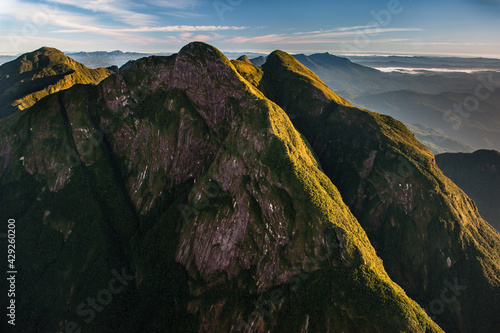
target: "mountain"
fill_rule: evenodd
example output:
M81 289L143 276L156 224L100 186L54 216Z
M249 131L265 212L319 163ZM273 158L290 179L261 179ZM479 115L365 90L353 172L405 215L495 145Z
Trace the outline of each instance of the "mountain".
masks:
M327 53L315 54L308 56L303 54L293 55L298 61L318 75L331 89L349 98L371 91L383 92L381 89L388 90L396 90L398 86L398 82L389 80L389 74L383 73L375 69L354 63L346 58L340 57Z
M15 56L0 56L0 65L4 64L5 63L15 59L17 57Z
M237 60L242 61L247 63L252 64L252 63L248 56L247 55L243 55L238 58L237 59Z
M351 102L357 103L355 99L358 97L402 90L409 90L417 93L426 94L438 94L447 92L473 94L479 83L476 74L462 73L446 73L427 71L417 74L412 74L397 72L385 72L353 62L346 58L340 57L327 53L307 55L295 55L294 57L304 65L315 73L332 89L338 92Z
M251 63L256 66L262 66L266 61L266 57L262 56L261 56L254 58L250 59Z
M67 55L71 57L77 61L91 68L97 68L102 67L106 68L114 65L120 67L127 62L131 60L136 60L144 57L151 56L151 54L144 53L130 52L125 52L117 50L111 52L101 51L89 52L85 52L67 53Z
M223 52L226 57L231 60L237 59L246 55L249 59L260 58L266 55L262 53L248 52Z
M316 73L328 86L350 101L353 105L389 115L407 124L411 124L411 131L435 153L452 152L471 152L475 147L500 150L500 137L498 132L500 103L499 83L496 72L471 73L463 72L439 72L440 68L444 70L455 68L464 71L475 69L496 68L500 62L496 59L477 59L414 57L351 57L356 63L346 58L339 57L326 53L306 56L301 54L293 56L309 69ZM421 69L421 73L411 74L400 72L383 72L363 65L379 66L383 70L395 65L414 71ZM461 111L470 103L478 101L476 113ZM477 94L478 90L482 94L488 93L487 98L478 99ZM426 128L419 128L423 124Z
M129 52L125 52L118 50L110 52L103 51L87 52L67 53L67 55L91 68L106 67L116 66L121 67L130 61L134 61L144 57L154 56L168 56L172 53L164 52L147 53ZM235 59L243 55L239 52L226 52L225 55L231 59ZM260 53L251 53L246 53L247 56L256 57L260 57Z
M445 135L440 131L438 131L428 126L423 124L419 124L411 125L406 124L406 127L414 134L417 139L432 151L435 155L444 153L449 152L472 152L476 149L458 140L453 139Z
M470 146L479 148L500 150L500 90L496 89L499 83L493 76L492 84L487 88L478 81L478 86L482 87L481 94L488 93L488 98L480 99L474 94L461 94L449 92L434 95L424 94L406 90L364 96L354 99L356 104L391 116L403 122L411 124L420 123L433 128L439 128L441 133L453 139L461 141Z
M479 150L471 154L460 153L454 154L450 153L442 154L436 156L436 162L443 173L463 189L468 196L475 201L482 216L498 230L500 230L500 207L498 204L498 198L500 194L500 153L493 150Z
M431 118L421 110L432 109L440 107L452 108L454 103L459 101L467 96L464 91L474 91L478 83L474 76L463 73L451 73L440 75L412 75L397 73L387 73L355 63L348 59L327 53L307 55L300 54L293 56L300 62L315 73L332 89L349 100L355 105L393 116L397 119L407 123L414 134L436 154L447 152L471 152L475 149L471 145L478 144L478 140L473 140L467 144L460 141L462 133L443 133L432 128L437 122L435 117ZM449 99L445 102L422 97L425 96L433 96L422 92L438 92L443 96L456 95L453 102ZM255 66L262 66L265 62L265 58L250 60ZM451 89L461 92L461 94L447 92ZM412 90L401 90L401 87L405 87ZM489 132L478 135L489 136ZM478 125L475 131L481 131ZM468 134L472 138L477 134ZM444 115L440 114L441 122ZM392 103L397 98L397 104ZM417 101L424 100L421 104ZM491 138L485 138L486 142ZM486 144L483 139L482 144Z
M0 215L16 220L17 266L19 291L17 302L19 331L109 331L238 332L497 332L500 328L500 259L500 234L481 218L474 204L435 164L434 155L413 136L404 125L392 118L354 107L327 87L319 77L285 52L274 51L261 68L237 59L231 62L220 52L205 43L190 43L173 56L144 58L96 85L79 85L46 97L31 107L0 121Z
M79 85L44 98L32 107L0 121L0 215L16 219L17 265L18 269L17 328L21 331L113 331L128 332L148 331L200 332L272 331L277 332L315 331L374 332L386 331L443 332L404 291L390 279L363 229L344 203L337 189L326 176L304 137L295 129L286 113L240 75L231 62L215 48L202 43L190 43L175 56L142 58L126 70L106 79L97 86ZM340 102L341 98L329 91L328 96Z
M17 111L25 109L31 106L44 97L55 92L69 88L76 84L97 84L112 73L110 70L102 68L96 69L90 69L72 59L65 56L61 51L51 48L44 47L31 53L25 54L10 62L3 64L0 68L0 118L5 117Z
M377 253L382 259L389 276L423 307L446 332L495 332L500 330L500 321L496 315L500 310L500 262L498 258L500 247L500 234L481 218L473 201L443 174L434 161L434 155L401 123L391 117L352 107L326 87L320 79L291 56L279 51L271 54L261 69L263 73L257 87L286 111L296 128L305 136L319 160L325 173L337 187L343 199L366 232ZM454 295L448 294L451 290L457 291Z

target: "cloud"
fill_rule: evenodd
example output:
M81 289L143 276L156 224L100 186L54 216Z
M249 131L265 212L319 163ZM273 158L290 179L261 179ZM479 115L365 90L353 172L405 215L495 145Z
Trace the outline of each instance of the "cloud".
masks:
M226 41L226 42L238 44L251 43L268 43L285 42L287 39L287 35L283 34L269 34L267 35L258 36L250 37L240 37L242 36L232 38Z
M131 9L135 7L134 3L128 0L54 0L47 0L50 2L60 5L65 5L95 12L103 13L107 14L117 21L125 23L132 26L145 25L154 24L157 20L157 16L137 12Z
M355 30L358 31L363 29L367 29L374 28L378 26L377 24L373 24L375 25L358 26L344 27L334 28L336 29L323 30L307 32L298 32L293 34L297 35L314 34L320 34L332 32L340 32L351 31Z
M371 40L378 41L391 42L407 40L407 39L396 38L390 39L376 39L379 35L398 32L405 32L420 31L423 29L417 28L379 28L377 24L372 26L363 26L343 27L327 30L304 32L298 32L291 34L271 34L259 36L244 37L240 36L229 39L227 42L236 44L251 43L269 43L296 44L328 43L345 41L349 38L354 38L358 36L364 36Z
M63 33L86 32L96 32L102 34L106 34L127 33L134 32L138 33L145 32L189 32L212 31L226 31L230 30L234 31L247 29L247 27L229 26L197 26L181 25L165 26L151 27L143 26L145 27L125 28L110 28L90 26L72 25L76 29L62 30L58 30L54 32Z
M148 1L151 5L168 8L179 9L190 9L198 6L202 3L198 0L178 0L180 1L172 0L160 0L156 1Z
M163 11L162 13L161 11L161 15L174 17L181 18L186 19L184 18L190 19L206 17L206 15L197 13L182 11L184 12L171 12L173 11L167 12Z
M195 41L209 42L224 37L216 33L210 34L211 35L203 34L196 34L188 32L185 32L181 33L176 36L169 36L167 40L171 43L178 44L186 44L190 42Z

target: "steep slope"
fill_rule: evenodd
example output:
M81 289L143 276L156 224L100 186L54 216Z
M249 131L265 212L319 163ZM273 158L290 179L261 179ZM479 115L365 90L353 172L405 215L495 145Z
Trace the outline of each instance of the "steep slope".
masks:
M498 199L500 195L500 153L492 150L479 150L471 154L459 153L454 154L450 153L442 154L436 156L436 163L446 176L456 183L469 197L475 201L482 216L498 230L500 230L500 207L498 204Z
M390 117L352 107L324 86L317 77L288 54L277 50L271 54L262 68L264 74L258 85L266 95L285 110L298 130L308 139L319 159L326 174L338 188L343 198L367 233L389 274L411 297L428 310L438 324L447 332L496 332L500 330L500 320L497 315L500 311L500 234L480 217L475 204L459 188L443 175L435 163L433 154L412 135L403 124Z
M25 109L31 106L36 102L46 96L55 92L66 89L76 84L97 84L112 73L110 70L102 68L96 69L90 69L72 59L65 56L60 50L44 47L31 53L25 54L10 62L3 64L0 68L0 118L7 116L19 110Z
M325 332L443 332L417 304L406 296L403 290L389 279L366 234L344 203L337 189L325 175L307 143L295 129L283 110L240 76L227 58L214 48L202 43L190 43L174 56L143 59L97 86L80 86L46 97L31 108L0 121L0 204L2 216L16 218L19 249L19 310L18 323L23 331L71 330L137 332L165 331L182 332L295 332L302 331Z

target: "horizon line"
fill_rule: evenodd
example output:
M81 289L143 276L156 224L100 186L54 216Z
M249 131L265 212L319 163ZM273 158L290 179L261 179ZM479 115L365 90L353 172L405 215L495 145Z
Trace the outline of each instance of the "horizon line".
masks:
M346 57L389 57L393 56L400 57L425 57L446 58L450 57L455 58L473 58L496 59L500 60L499 56L488 54L475 54L453 53L426 53L422 52L408 53L404 53L382 51L378 51L354 53L346 53L323 50L301 51L294 50L290 51L282 50L292 55L303 54L307 56L315 54L322 54L327 53L335 56ZM61 51L66 55L70 55L80 53L95 53L99 52L110 53L115 52L143 54L147 56L151 55L166 54L175 54L180 51L152 51L148 52L144 51L128 51L116 49L111 51L101 50L96 50L90 51L86 50L72 51ZM224 54L258 54L266 56L275 51L276 50L270 51L227 51L219 50ZM24 54L34 52L42 47L39 47L31 51L15 54L6 54L0 53L0 57L18 57Z

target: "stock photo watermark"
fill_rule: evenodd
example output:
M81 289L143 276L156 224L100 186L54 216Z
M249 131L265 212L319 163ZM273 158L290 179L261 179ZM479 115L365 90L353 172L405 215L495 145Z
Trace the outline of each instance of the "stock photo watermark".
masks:
M8 322L9 325L15 326L16 314L16 276L17 272L16 263L16 219L8 219L7 224L8 231L7 236L8 247L7 252L7 274L8 288L7 292L8 302L7 312Z
M247 319L240 317L237 324L236 332L244 332L246 327L253 324L258 320L262 320L264 317L268 317L272 315L277 307L283 300L285 296L285 292L284 289L288 287L293 292L297 291L301 284L308 279L313 272L320 266L320 264L331 258L334 248L340 248L340 259L345 261L345 246L344 242L345 238L345 232L340 228L335 228L337 243L333 237L333 234L328 233L325 237L326 249L326 253L322 255L316 255L313 257L306 257L303 268L304 271L294 276L289 280L285 282L285 286L275 290L270 293L269 297L261 301L254 301L253 304L255 308L246 318Z
M387 4L386 8L378 11L372 10L371 9L370 14L374 20L367 23L364 30L357 33L352 44L345 42L340 44L341 51L344 53L358 52L368 47L373 37L377 36L382 32L382 28L387 28L392 22L394 17L402 13L404 9L404 7L399 0L390 0Z
M8 33L8 39L13 50L17 53L21 50L21 46L30 43L30 39L38 35L39 35L41 29L48 25L54 19L55 15L59 12L59 8L57 4L47 5L49 4L38 4L37 7L38 10L30 17L24 23L20 28L20 33L17 34L13 33Z
M112 277L109 281L106 287L98 291L95 295L95 297L88 297L85 301L80 303L76 308L76 313L88 326L96 317L96 313L102 312L106 306L110 305L113 301L114 296L119 294L124 291L126 287L128 287L130 282L134 280L135 276L128 273L125 267L123 267L120 274L116 269L111 270ZM83 332L82 328L84 324L73 321L66 321L64 328L64 332L80 333Z
M457 301L459 296L467 289L467 285L460 284L457 277L455 277L453 283L447 280L444 280L445 287L443 287L440 293L440 297L433 300L429 302L428 308L425 308L426 313L430 316L432 320L435 320L439 315L443 314L446 308L446 305L449 305Z
M243 3L243 0L216 0L213 2L213 6L215 10L221 21L225 20L224 19L224 14L227 12L231 12L233 11L239 6Z
M461 103L456 103L453 105L453 109L448 109L443 115L443 120L448 123L451 123L453 129L456 130L460 129L462 125L462 120L469 118L472 113L479 111L480 103L489 99L496 90L497 89L494 84L493 73L489 73L488 77L480 76L478 77L479 83L476 88L473 95L470 95L464 98Z

